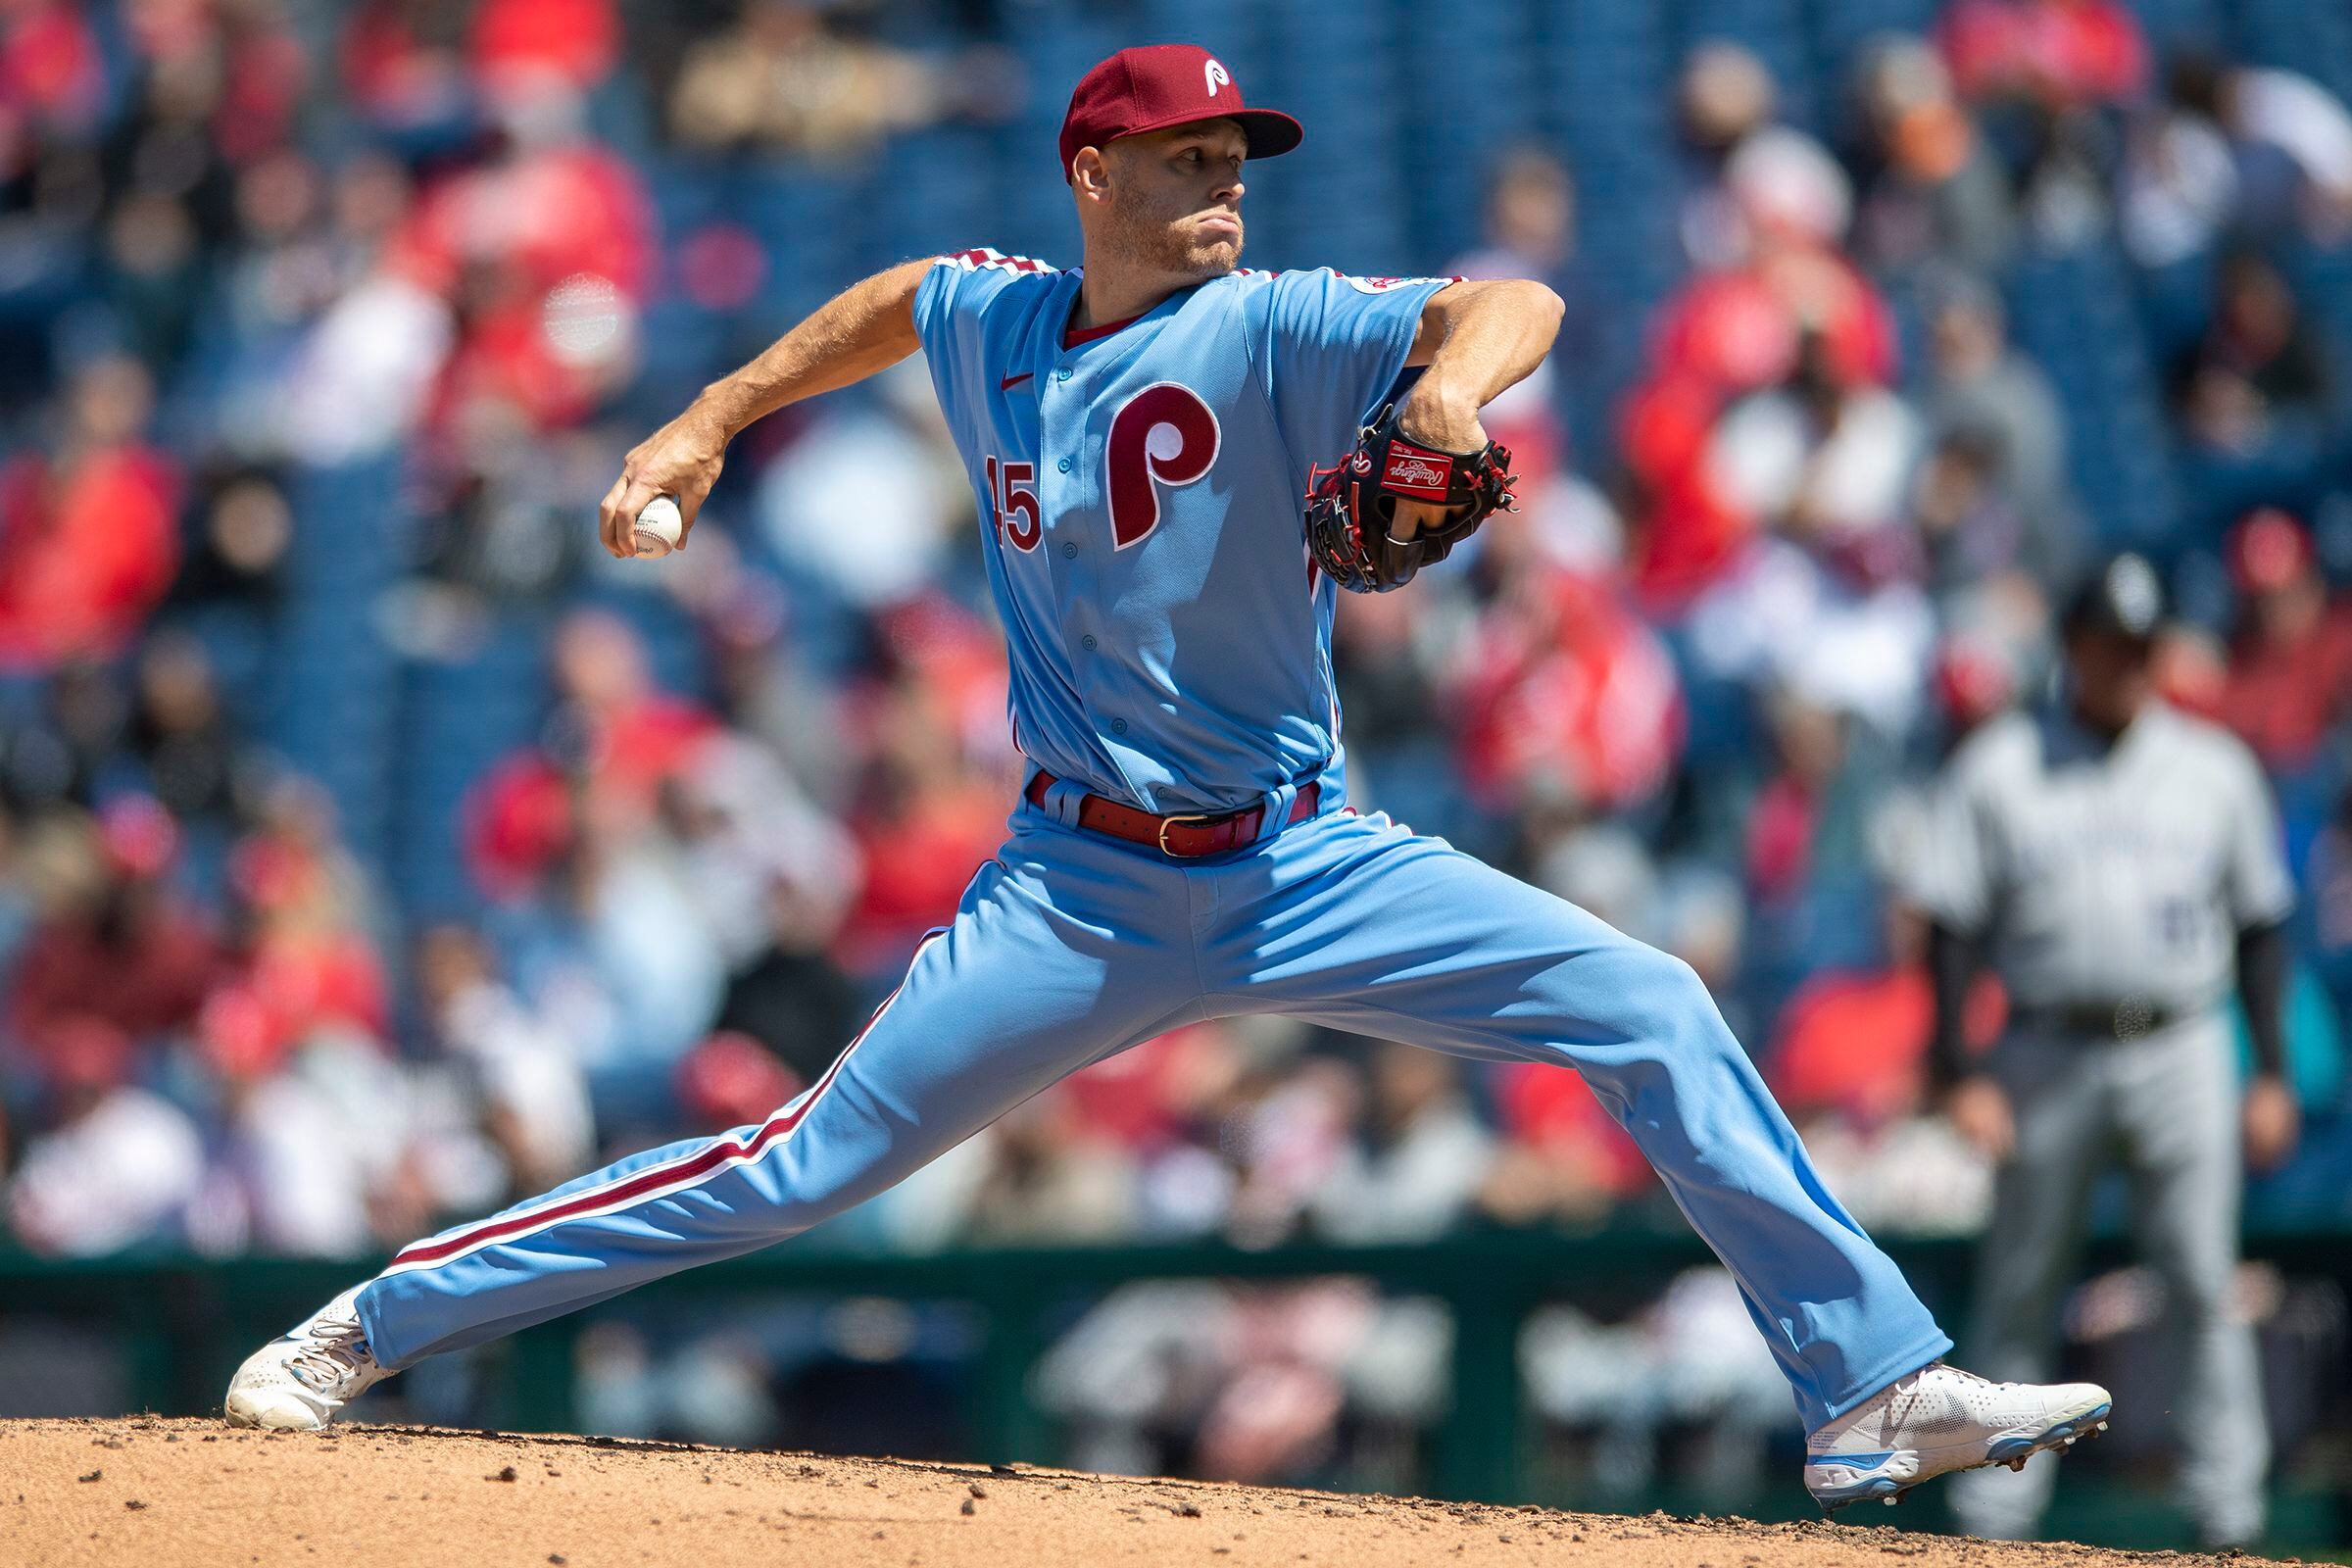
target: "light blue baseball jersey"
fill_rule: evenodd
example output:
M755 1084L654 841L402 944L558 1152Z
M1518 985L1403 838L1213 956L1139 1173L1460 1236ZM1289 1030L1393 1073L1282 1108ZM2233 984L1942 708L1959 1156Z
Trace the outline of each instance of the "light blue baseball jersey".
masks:
M1020 750L1048 772L1156 811L1238 809L1320 776L1327 790L1341 789L1340 725L1328 645L1337 590L1309 564L1300 518L1310 466L1337 462L1402 368L1428 300L1447 279L1356 279L1333 272L1235 272L1180 292L1115 331L1068 334L1083 273L979 249L941 259L919 286L913 311L942 407L983 508L988 567L1007 635L1010 716Z

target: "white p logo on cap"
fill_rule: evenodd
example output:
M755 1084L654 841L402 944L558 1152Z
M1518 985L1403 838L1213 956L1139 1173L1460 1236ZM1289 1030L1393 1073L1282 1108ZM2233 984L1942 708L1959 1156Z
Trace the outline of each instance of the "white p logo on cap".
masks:
M1214 98L1220 85L1230 85L1232 78L1220 62L1212 58L1204 62L1203 70L1207 95Z

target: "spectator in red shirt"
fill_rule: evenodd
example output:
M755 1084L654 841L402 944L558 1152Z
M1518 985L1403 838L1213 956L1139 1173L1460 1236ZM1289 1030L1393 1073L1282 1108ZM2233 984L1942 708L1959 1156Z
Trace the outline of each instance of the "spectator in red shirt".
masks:
M534 428L563 428L583 418L632 362L633 314L652 286L656 267L655 220L649 192L634 169L608 149L557 127L534 126L506 156L428 187L391 247L390 263L397 275L434 291L457 307L462 335L444 370L432 422L438 427L475 428L482 405L514 410Z
M89 128L105 100L106 71L103 51L91 20L74 0L34 0L10 7L0 25L0 174L13 178L32 163L37 145L34 128L72 132Z
M1603 584L1530 560L1486 612L1465 650L1453 710L1460 715L1458 761L1463 778L1486 805L1507 810L1532 798L1572 801L1593 809L1610 810L1645 799L1663 783L1681 750L1684 716L1673 663L1653 632ZM1515 532L1508 522L1490 538L1498 544Z
M80 371L69 392L64 437L50 453L27 453L0 467L0 664L43 670L75 656L105 656L120 652L170 587L177 565L177 469L144 438L154 391L147 370L132 359L101 359Z
M308 52L279 5L146 4L124 8L129 39L145 60L160 111L166 98L175 112L206 110L204 131L213 148L228 163L242 163L283 145L291 133L309 78Z
M1924 1098L1926 1055L1934 1020L1933 991L1926 965L1927 925L1917 910L1896 902L1886 909L1886 963L1878 969L1820 973L1798 989L1785 1009L1767 1060L1766 1077L1777 1099L1795 1116L1815 1109L1835 1112L1859 1128L1874 1128L1919 1109ZM1973 1050L1985 1050L2001 1032L2006 1004L1997 980L1986 972L1970 992L1966 1035Z
M2228 545L2229 566L2241 598L2241 614L2231 646L2223 715L2274 772L2291 773L2310 763L2352 698L2352 606L2333 596L2320 573L2310 539L2298 521L2280 510L2265 508L2248 514L2233 531Z
M878 750L856 796L849 824L866 873L837 945L841 962L853 973L887 970L899 964L923 931L948 922L975 869L993 855L1003 836L1005 793L1000 783L973 770L959 751L946 692L910 671L903 671L881 697L873 727Z
M351 13L340 37L339 64L345 99L377 127L394 130L457 129L470 109L470 92L463 51L465 20L459 9L406 0L371 0Z
M220 969L220 951L205 922L171 891L167 880L178 850L178 827L154 801L134 796L108 806L92 827L88 851L96 859L95 874L82 889L70 894L36 927L19 960L7 1007L8 1026L37 1063L49 1053L85 1034L93 1022L130 1043L143 1043L189 1027Z
M645 814L662 784L687 766L703 742L719 732L717 720L698 707L655 690L638 634L617 616L588 610L571 615L557 633L553 668L559 707L548 727L550 743L514 755L497 765L478 788L468 811L467 856L478 884L497 897L526 893L558 855L574 842L579 796L591 789L611 795L632 817Z
M230 883L246 927L242 982L260 1008L269 1041L277 1050L291 1050L319 1029L338 1028L379 1043L389 1039L389 1002L381 958L357 923L335 870L331 847L310 842L297 825L280 822L247 838L231 855Z
M1959 0L1943 14L1936 39L1962 96L1979 107L2026 191L2026 209L2056 245L2076 244L2098 222L2109 206L2108 173L2118 156L2116 108L2142 94L2148 74L2148 48L2132 14L2114 0Z
M621 27L613 0L485 0L475 11L469 43L473 73L492 96L514 98L551 90L580 91L595 86L611 74L621 53Z
M1962 94L1973 99L2024 99L2053 114L2093 105L2120 103L2139 91L2148 74L2148 50L2136 21L2126 8L2109 0L1957 0L1942 16L1937 39Z
M1654 337L1651 373L1627 401L1620 424L1627 468L1638 502L1632 569L1644 601L1663 610L1679 608L1724 573L1760 523L1710 469L1714 434L1728 408L1743 396L1790 383L1808 363L1839 389L1881 388L1892 378L1896 358L1893 318L1880 294L1839 250L1851 207L1843 173L1807 138L1775 127L1750 134L1726 166L1726 187L1735 209L1740 260L1728 270L1700 274L1664 308Z
M638 171L612 151L562 126L533 126L506 147L503 154L427 187L392 242L390 262L404 276L444 294L455 294L467 268L512 268L536 308L540 292L583 271L608 280L625 297L641 299L653 285L658 258L651 197Z
M1493 1092L1508 1140L1489 1172L1479 1200L1483 1211L1502 1223L1523 1224L1553 1220L1590 1225L1605 1219L1613 1206L1648 1192L1656 1180L1638 1147L1575 1072L1526 1062L1496 1068Z

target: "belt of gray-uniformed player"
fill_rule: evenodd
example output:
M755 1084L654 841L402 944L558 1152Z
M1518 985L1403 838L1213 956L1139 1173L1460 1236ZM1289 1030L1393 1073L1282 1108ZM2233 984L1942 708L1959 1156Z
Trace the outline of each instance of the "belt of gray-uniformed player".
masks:
M2137 996L2111 1000L2045 1004L2018 1004L2011 1020L2017 1031L2126 1042L2140 1039L2181 1023L2209 1014L2212 1004L2164 1002Z

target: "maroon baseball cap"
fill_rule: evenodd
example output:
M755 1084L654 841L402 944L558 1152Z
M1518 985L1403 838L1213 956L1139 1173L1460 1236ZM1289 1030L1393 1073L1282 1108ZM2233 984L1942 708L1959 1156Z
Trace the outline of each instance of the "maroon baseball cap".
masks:
M1064 180L1069 180L1075 152L1086 146L1100 147L1114 139L1210 119L1227 118L1241 123L1250 158L1274 157L1297 148L1304 134L1295 118L1277 111L1246 108L1240 89L1223 64L1199 46L1176 44L1124 49L1091 69L1075 87L1058 138Z

